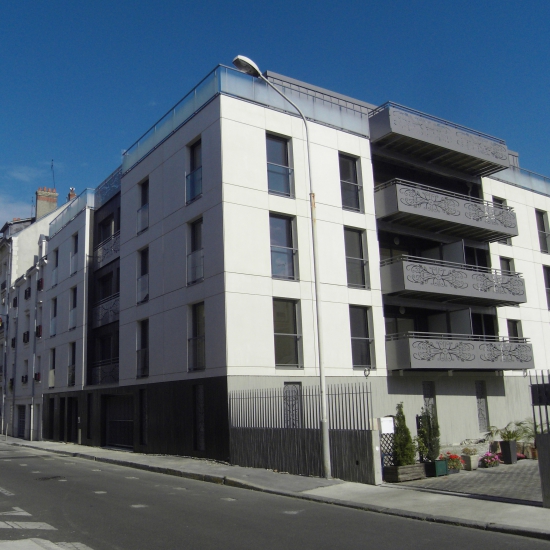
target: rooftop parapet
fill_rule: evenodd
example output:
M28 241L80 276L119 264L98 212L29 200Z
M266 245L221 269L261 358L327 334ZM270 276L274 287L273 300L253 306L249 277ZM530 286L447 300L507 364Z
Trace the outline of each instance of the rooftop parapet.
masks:
M67 207L63 209L61 213L50 223L49 230L49 237L50 239L60 231L81 212L87 207L94 208L95 200L95 194L96 190L88 188L86 189L79 195L69 203Z
M387 102L370 113L370 123L371 141L380 148L474 176L486 176L509 167L508 150L505 141L395 103Z
M262 81L231 68L219 65L209 74L124 153L122 168L123 174L131 169L146 156L219 94L227 95L293 114L298 114L288 103ZM327 95L323 96L306 88L287 87L277 82L274 83L298 106L309 120L366 137L369 137L369 125L367 109L349 102L344 105L342 101Z

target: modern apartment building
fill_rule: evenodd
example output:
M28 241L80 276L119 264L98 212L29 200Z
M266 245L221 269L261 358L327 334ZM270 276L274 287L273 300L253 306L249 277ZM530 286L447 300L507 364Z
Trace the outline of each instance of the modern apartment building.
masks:
M229 458L227 392L243 389L311 386L319 382L319 352L328 382L370 381L374 417L394 414L396 404L402 401L413 433L415 416L427 403L436 407L444 444L480 437L491 424L501 426L531 414L527 370L545 368L550 336L548 213L550 209L550 180L519 168L518 155L508 150L505 141L390 102L379 107L269 72L265 76L300 107L308 119L312 184L317 214L316 258L320 284L315 289L307 146L304 124L293 108L260 80L219 65L124 154L122 166L94 191L86 191L66 207L64 220L49 227L46 260L36 268L44 282L42 304L37 306L43 328L34 363L40 363L44 438L123 447L142 452Z

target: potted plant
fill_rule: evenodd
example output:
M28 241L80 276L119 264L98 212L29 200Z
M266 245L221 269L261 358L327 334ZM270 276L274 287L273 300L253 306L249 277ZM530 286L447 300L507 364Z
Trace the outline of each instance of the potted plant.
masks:
M468 471L476 470L478 468L479 458L478 451L474 448L470 448L466 447L462 449L462 453L461 457L464 463L464 469Z
M394 466L384 466L384 478L386 482L398 482L425 478L424 464L416 463L416 452L410 432L407 426L403 408L403 403L399 403L396 408L394 435L394 449L393 458Z
M537 449L535 443L535 437L537 433L537 426L532 419L527 418L526 420L516 423L521 429L522 434L520 439L524 444L524 454L533 459L538 459L538 454Z
M496 453L493 453L489 451L480 457L479 465L484 468L496 467L501 463Z
M440 448L440 432L437 417L435 413L434 407L421 408L421 413L417 418L417 445L420 461L424 463L425 471L427 476L432 477L447 475L447 460L439 460Z
M505 427L500 429L493 426L491 426L488 434L493 440L496 436L500 437L500 447L502 455L502 459L505 464L517 464L517 442L522 436L522 427L514 422L509 422Z
M439 458L441 460L447 460L448 474L454 474L459 473L461 469L463 469L464 464L464 460L459 455L451 453L449 450L445 454L441 454Z

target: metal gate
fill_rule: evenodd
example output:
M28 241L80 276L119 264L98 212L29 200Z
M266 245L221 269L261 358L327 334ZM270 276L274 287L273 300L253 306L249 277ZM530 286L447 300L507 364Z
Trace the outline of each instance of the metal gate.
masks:
M106 445L114 447L133 448L134 430L134 419L133 396L129 395L113 395L109 396L105 396L106 403L105 410L106 434Z
M17 437L20 438L24 438L25 436L26 411L26 406L24 405L18 405L17 410L18 408L18 424Z

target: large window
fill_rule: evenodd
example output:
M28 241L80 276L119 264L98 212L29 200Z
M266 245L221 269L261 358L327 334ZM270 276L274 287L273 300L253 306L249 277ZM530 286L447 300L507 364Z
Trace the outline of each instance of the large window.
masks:
M137 353L137 378L147 377L149 374L149 319L144 319L138 323L138 327L137 342L138 346Z
M52 287L58 284L58 277L59 255L59 250L57 249L53 251L53 264L51 281L51 285Z
M149 297L149 248L144 248L139 252L138 267L137 290L137 302L140 303L148 301Z
M481 432L487 432L489 429L489 417L487 397L487 392L486 385L485 381L476 381L475 383L477 410L479 430Z
M190 224L189 223L190 235L190 239L189 243L190 247L190 252L187 257L187 283L192 284L200 281L204 279L203 266L203 249L202 236L203 220L202 218Z
M543 211L537 210L535 211L539 240L540 248L541 252L545 253L549 253L550 249L549 240L548 220L547 213Z
M507 321L508 335L511 338L521 338L523 337L521 325L521 321L520 320L516 320L508 319Z
M77 286L70 289L70 299L69 322L69 330L76 328L77 318L77 299L78 295L77 290Z
M288 140L284 138L267 134L266 137L267 161L268 183L268 189L269 193L289 197L293 196L292 184L291 179L292 171L289 165L288 144Z
M50 337L55 336L57 332L57 302L58 304L57 298L53 298L51 302L50 321Z
M190 172L186 178L186 204L189 204L198 198L202 195L202 145L201 140L199 140L189 147L190 161Z
M301 337L299 329L298 316L298 303L292 300L274 299L273 304L274 333L275 353L275 366L301 368L300 353L300 343Z
M371 344L372 340L369 336L368 308L357 306L349 306L350 322L351 343L352 351L352 363L354 368L370 368L373 366L371 354Z
M143 231L148 228L149 224L149 180L146 180L138 186L139 190L140 198L140 206L137 212L137 232L139 233Z
M70 386L75 386L76 358L76 342L70 342L69 345L69 359L68 357L69 362L67 376L68 374L67 385Z
M545 285L547 301L547 306L550 311L550 266L543 266L544 281Z
M347 279L348 287L369 288L368 268L367 270L368 263L366 257L364 243L364 232L356 229L344 228L345 250L346 259Z
M339 156L340 179L341 185L342 205L344 209L360 212L362 208L361 186L359 185L357 173L357 160L352 157L341 154Z
M78 268L78 256L79 242L78 233L75 233L72 238L72 249L70 259L70 274L72 275L76 273Z
M514 263L513 259L504 257L499 258L500 262L500 266L501 270L510 272L514 272L515 271L514 267Z
M205 312L204 301L191 306L191 336L188 341L189 346L188 351L188 370L192 371L199 370L204 370L206 365L205 358Z
M293 225L293 219L285 216L270 214L270 231L271 255L272 277L277 278L291 280L298 280L296 265L297 251L294 246Z

